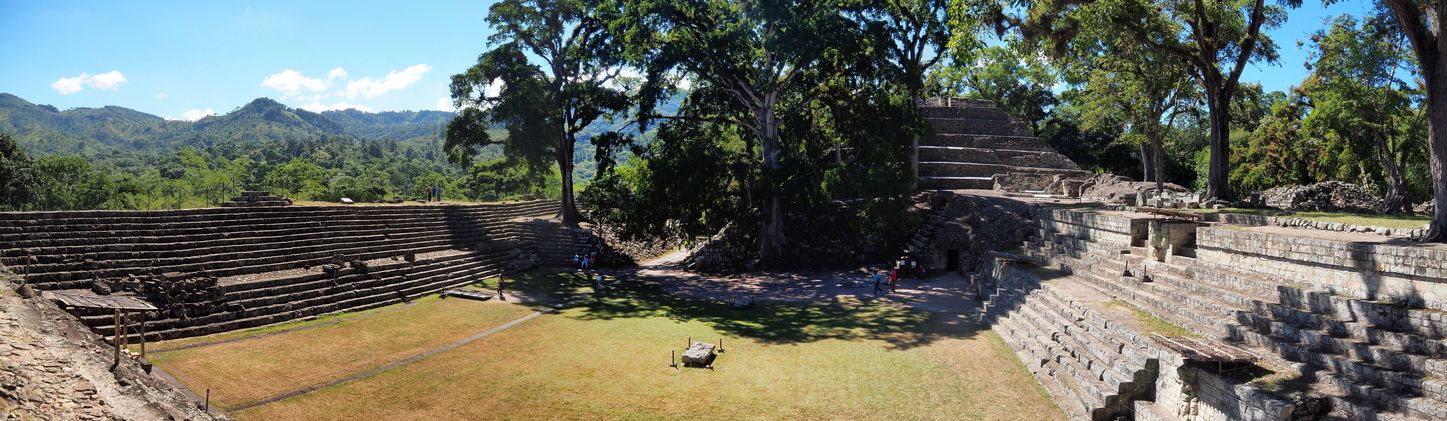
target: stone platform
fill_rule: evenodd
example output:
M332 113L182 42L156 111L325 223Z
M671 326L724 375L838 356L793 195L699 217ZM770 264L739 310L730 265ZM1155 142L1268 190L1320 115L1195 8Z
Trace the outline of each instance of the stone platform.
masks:
M1101 419L1128 413L1139 419L1351 419L1374 420L1447 419L1447 304L1444 300L1446 246L1404 244L1378 235L1378 241L1315 231L1172 222L1148 214L1080 208L1038 207L1034 212L1034 232L1022 246L1043 269L996 266L986 279L998 286L983 314L1075 418ZM1193 363L1144 339L1143 328L1112 316L1102 302L1140 309L1203 338L1231 343L1262 357L1251 367L1227 372ZM1127 373L1140 373L1155 365L1154 393L1131 393Z
M151 300L160 310L148 314L148 341L202 335L269 324L332 312L372 308L451 288L517 268L520 259L537 263L533 253L550 251L538 243L551 240L531 234L537 230L563 230L551 217L557 213L557 201L534 201L502 204L426 206L278 207L215 208L166 211L93 211L0 213L0 263L41 290L92 289L98 284L128 292L128 286L150 285L167 274L214 280L208 284L163 291ZM112 335L112 316L76 308L72 313L98 334ZM556 252L546 257L552 261L566 261Z

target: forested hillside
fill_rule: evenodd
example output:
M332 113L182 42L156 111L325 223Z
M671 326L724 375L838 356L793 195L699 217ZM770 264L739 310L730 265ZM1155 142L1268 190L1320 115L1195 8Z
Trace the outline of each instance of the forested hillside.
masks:
M544 174L531 174L503 156L500 147L483 148L468 164L452 162L443 148L442 131L453 112L417 111L371 113L354 110L317 113L291 108L270 99L259 98L231 112L194 121L174 121L122 107L80 108L62 111L48 105L35 104L10 94L0 94L0 135L7 135L13 147L11 162L24 162L25 183L7 183L5 209L73 209L96 208L143 209L206 206L223 201L243 189L264 189L304 200L336 200L343 197L366 201L420 196L424 186L441 185L450 200L492 200L550 196L557 187ZM579 157L580 179L592 178L591 149Z

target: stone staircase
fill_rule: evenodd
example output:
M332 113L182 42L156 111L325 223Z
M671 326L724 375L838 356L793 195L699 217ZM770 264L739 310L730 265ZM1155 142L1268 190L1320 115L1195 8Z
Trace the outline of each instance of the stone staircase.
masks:
M1279 371L1300 373L1305 385L1297 391L1330 400L1332 419L1368 420L1447 419L1447 316L1438 311L1403 307L1336 295L1318 290L1304 280L1277 277L1182 256L1172 256L1164 263L1147 258L1145 248L1105 245L1044 228L1025 247L1035 257L1070 269L1073 277L1100 291L1204 336L1233 343L1263 355L1263 366Z
M556 213L556 201L460 206L396 206L223 208L144 212L100 211L28 213L0 213L0 262L41 290L84 289L98 283L132 284L136 278L172 274L213 278L221 297L194 306L170 307L147 315L147 339L164 339L209 334L333 312L383 306L501 273L518 251L534 249L520 226L531 220L547 219ZM99 334L112 335L112 316L71 308L72 312Z
M929 250L930 240L935 231L942 223L946 222L949 209L948 206L937 206L932 211L924 222L911 235L906 243L903 253L906 255L917 256L921 255Z
M1026 275L1008 266L996 266L995 286L979 315L1012 349L1051 395L1070 419L1108 420L1131 419L1136 401L1150 398L1155 389L1161 350L1158 346L1108 317L1088 307L1071 294L1061 290L1076 280L1057 278L1041 281L1039 277Z
M990 189L994 187L993 176L1009 173L1089 177L1092 173L1083 171L1066 157L1051 150L1042 139L1033 136L1025 123L1015 120L989 101L954 98L931 98L922 105L921 110L925 118L934 128L934 133L921 140L919 147L919 177L920 189Z

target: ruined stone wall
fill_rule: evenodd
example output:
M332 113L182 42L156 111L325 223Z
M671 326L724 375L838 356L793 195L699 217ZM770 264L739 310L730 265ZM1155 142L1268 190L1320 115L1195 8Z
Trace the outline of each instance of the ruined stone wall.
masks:
M1447 248L1406 247L1377 243L1350 242L1240 230L1229 227L1211 227L1198 230L1197 257L1204 262L1230 266L1266 275L1308 282L1320 289L1331 293L1364 300L1376 300L1447 311L1447 257Z
M1144 245L1146 227L1143 221L1137 221L1116 215L1081 211L1069 209L1042 207L1036 211L1036 217L1041 229L1102 246L1121 248L1128 248L1134 245Z
M1156 383L1156 400L1152 402L1137 401L1135 411L1137 420L1244 421L1268 421L1290 419L1292 408L1284 401L1265 395L1258 389L1231 381L1209 369L1189 364L1178 355L1171 353L1162 353L1160 361L1161 368Z

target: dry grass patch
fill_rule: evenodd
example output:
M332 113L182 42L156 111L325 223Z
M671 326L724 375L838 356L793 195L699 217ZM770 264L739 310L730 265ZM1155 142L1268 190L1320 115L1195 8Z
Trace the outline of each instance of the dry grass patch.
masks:
M964 316L924 313L893 304L850 301L826 305L771 305L743 311L729 310L721 304L678 300L653 294L649 287L626 282L617 289L605 291L602 298L555 315L546 315L453 350L361 380L233 414L242 419L639 419L674 418L729 419L1061 419L1059 410L999 338ZM722 336L727 352L720 355L714 370L668 367L669 351L682 349L688 337L715 343Z
M461 339L529 313L530 309L503 303L428 297L400 309L339 321L334 324L270 336L263 336L217 345L150 354L152 361L169 372L195 392L211 388L213 403L223 407L245 403L303 387L319 384L379 366ZM171 345L164 342L157 346L162 349Z
M1165 336L1192 337L1200 337L1196 333L1157 316L1149 312L1136 307L1119 300L1112 300L1104 304L1108 308L1113 307L1126 309L1134 316L1145 333L1153 333Z

